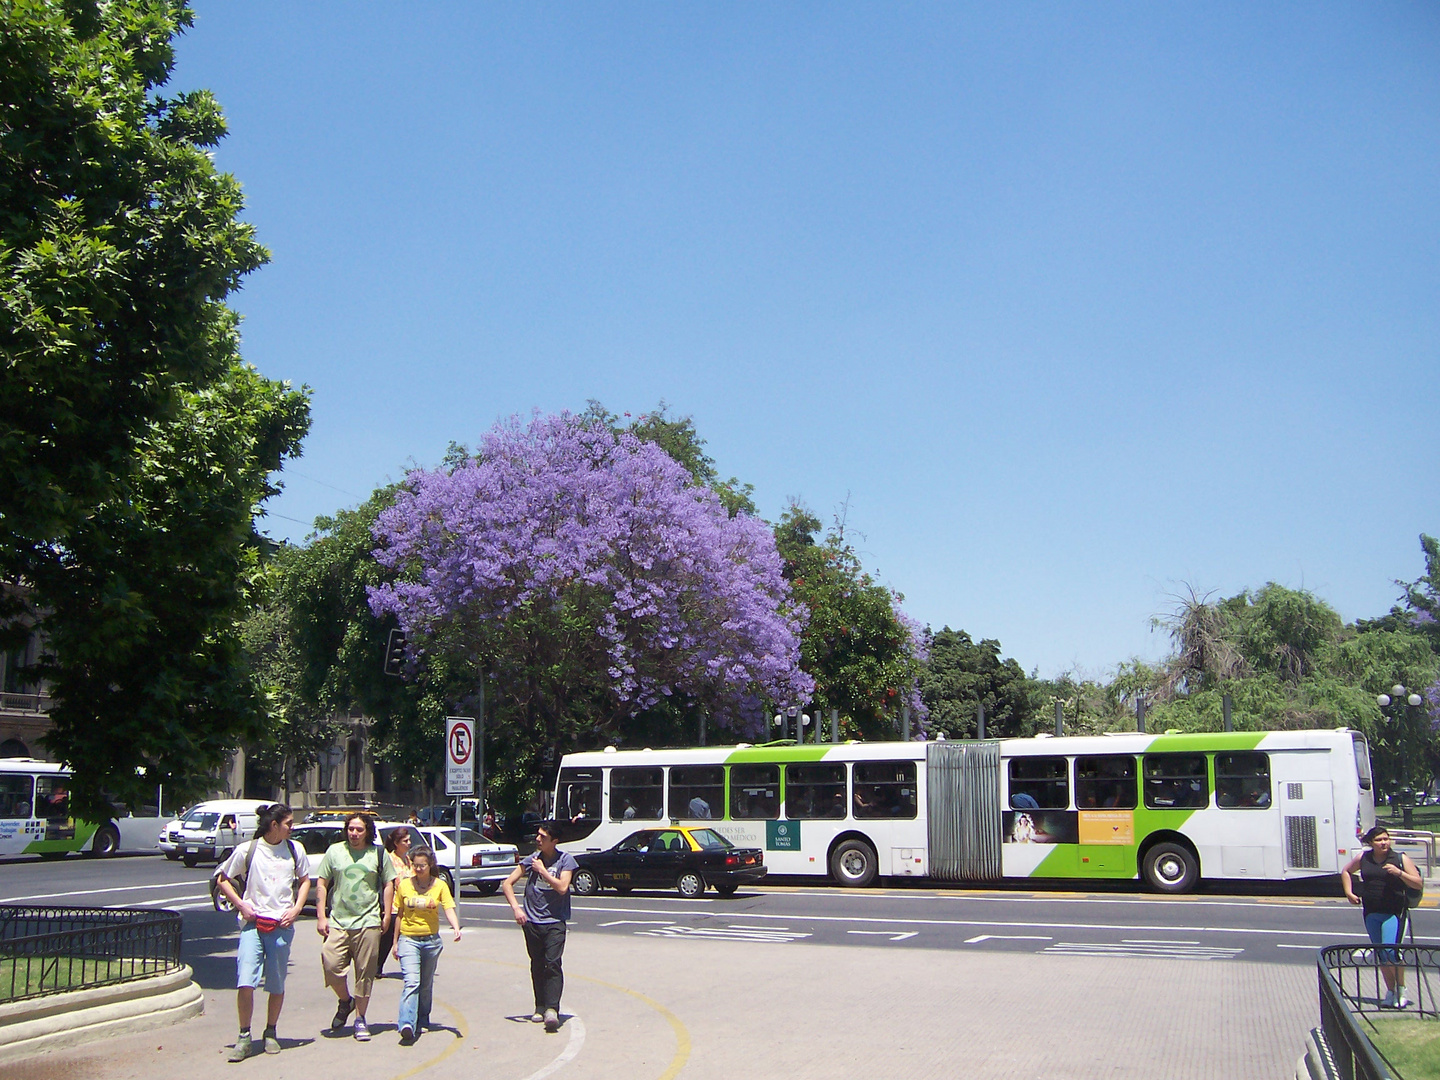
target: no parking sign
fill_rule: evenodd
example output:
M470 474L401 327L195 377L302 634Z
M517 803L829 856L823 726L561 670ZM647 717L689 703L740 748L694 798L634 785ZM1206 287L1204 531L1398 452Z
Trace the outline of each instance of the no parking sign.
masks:
M475 791L474 763L475 749L475 719L468 717L447 717L445 740L446 766L446 794L450 796L473 795Z

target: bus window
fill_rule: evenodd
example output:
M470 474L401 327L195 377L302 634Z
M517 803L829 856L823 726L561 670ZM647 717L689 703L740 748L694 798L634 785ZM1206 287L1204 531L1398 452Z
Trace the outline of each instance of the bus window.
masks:
M1209 793L1206 760L1203 754L1147 754L1144 758L1144 797L1146 806L1153 809L1194 808L1209 806Z
M1135 757L1127 755L1076 757L1076 802L1079 809L1101 808L1134 809L1137 805L1137 791Z
M68 787L69 777L60 775L36 776L36 790L34 815L47 821L45 840L72 839L74 835L74 823L70 816Z
M1026 757L1013 758L1009 762L1009 783L1010 803L1011 809L1066 809L1069 805L1069 772L1067 759L1063 757Z
M27 819L31 817L33 802L33 777L25 774L0 774L0 819Z
M853 814L858 819L888 818L895 819L914 819L917 815L916 784L916 764L911 761L859 762L854 765L854 785Z
M1268 808L1271 802L1271 788L1268 755L1262 752L1249 751L1230 753L1216 753L1215 761L1217 805L1227 808Z
M597 768L565 768L560 770L557 787L557 796L554 815L558 820L575 822L585 820L599 820L601 807L601 770Z
M785 813L791 819L817 818L846 818L846 767L842 764L786 765Z
M663 798L664 794L663 769L656 767L630 767L611 769L610 808L610 819L615 820L660 820L663 816Z
M1353 744L1357 773L1358 786L1363 792L1372 790L1373 782L1370 757L1367 743L1363 735L1356 733L1352 733Z
M709 819L724 817L724 766L709 766L672 766L669 771L669 803L671 816L679 818Z
M779 816L779 768L775 765L735 765L730 768L730 817L737 819L773 819Z

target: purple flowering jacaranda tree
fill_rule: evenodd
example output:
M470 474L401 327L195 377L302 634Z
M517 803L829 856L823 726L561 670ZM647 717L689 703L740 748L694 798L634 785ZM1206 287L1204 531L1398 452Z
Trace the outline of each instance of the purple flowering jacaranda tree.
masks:
M451 469L413 472L375 528L378 561L396 572L397 581L370 590L373 611L395 614L415 651L443 650L449 657L467 657L493 676L503 697L522 707L523 719L551 742L585 730L623 734L626 720L662 706L703 709L712 722L745 737L761 733L769 708L808 698L814 683L799 667L798 637L803 611L793 609L772 534L765 524L744 514L730 518L716 497L656 445L562 414L501 422L486 435L477 456Z

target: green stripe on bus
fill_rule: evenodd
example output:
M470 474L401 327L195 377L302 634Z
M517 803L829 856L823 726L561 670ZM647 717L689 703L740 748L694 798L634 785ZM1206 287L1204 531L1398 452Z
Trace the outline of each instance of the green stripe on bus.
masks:
M1144 753L1175 752L1217 752L1251 750L1256 749L1267 732L1229 732L1225 733L1183 733L1159 735L1145 748Z
M732 751L724 760L724 764L769 763L783 764L813 762L823 760L836 746L821 745L753 747Z

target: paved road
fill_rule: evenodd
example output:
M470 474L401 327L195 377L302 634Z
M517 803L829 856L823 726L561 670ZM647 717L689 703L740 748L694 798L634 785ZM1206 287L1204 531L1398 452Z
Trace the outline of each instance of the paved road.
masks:
M372 1013L377 1039L365 1047L325 1032L334 999L318 980L318 937L305 929L298 935L282 1030L287 1053L230 1070L222 1050L233 1037L234 920L209 906L207 866L192 869L152 856L0 863L0 902L166 906L186 912L184 955L207 994L207 1015L175 1028L46 1059L42 1072L0 1070L0 1080L63 1075L69 1080L188 1080L250 1069L272 1079L336 1074L351 1080L470 1080L477 1072L499 1080L691 1080L744 1073L755 1080L807 1077L1173 1077L1183 1079L1289 1076L1317 1014L1313 953L1322 944L1358 940L1359 913L1323 888L1277 896L1214 890L1175 899L1121 886L1097 892L909 887L861 891L783 884L692 901L659 892L579 898L567 958L566 1027L548 1039L516 1018L528 1011L528 987L521 941L501 899L462 898L466 940L446 948L436 992L450 1027L407 1049L397 1046L392 1021L398 989L389 979L378 987ZM1420 938L1434 937L1440 918L1432 907L1416 914Z

